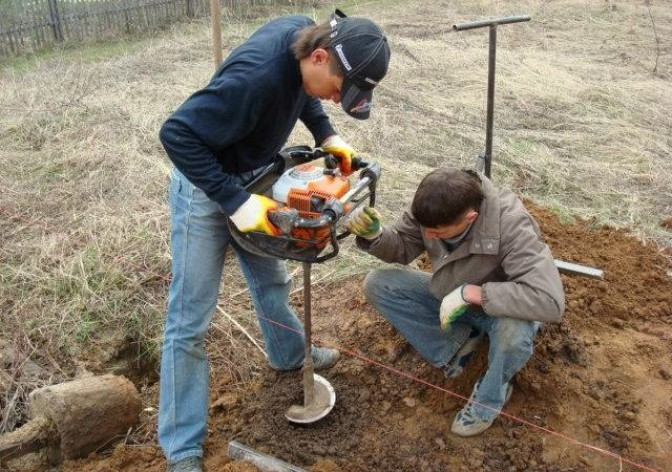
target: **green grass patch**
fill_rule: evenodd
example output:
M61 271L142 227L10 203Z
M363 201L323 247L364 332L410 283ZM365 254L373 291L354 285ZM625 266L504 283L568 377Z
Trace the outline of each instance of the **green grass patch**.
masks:
M62 45L50 46L35 52L30 52L18 57L9 58L0 63L0 69L10 70L18 73L22 73L32 69L41 62L50 61L97 62L133 53L141 49L146 39L135 39L123 38L114 40L90 42L68 42Z

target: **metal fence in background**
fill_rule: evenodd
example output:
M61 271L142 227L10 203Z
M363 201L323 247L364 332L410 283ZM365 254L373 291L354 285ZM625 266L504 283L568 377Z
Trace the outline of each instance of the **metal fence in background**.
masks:
M159 28L182 19L198 17L208 15L210 10L210 0L0 0L0 59L42 49L52 45L69 41L102 40ZM222 0L226 9L241 3L250 4L255 0ZM257 3L270 3L266 0Z

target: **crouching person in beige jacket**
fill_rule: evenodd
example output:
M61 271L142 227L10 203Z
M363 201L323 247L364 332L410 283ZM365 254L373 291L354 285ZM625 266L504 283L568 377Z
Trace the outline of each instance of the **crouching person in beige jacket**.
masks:
M468 436L480 434L492 425L511 395L511 381L532 355L534 339L541 322L558 322L564 311L564 296L562 284L549 247L542 240L539 227L517 196L507 189L498 189L481 173L442 167L428 174L417 189L411 207L392 225L383 228L378 212L371 208L363 208L354 213L347 223L349 230L356 235L358 247L386 262L408 264L426 251L431 259L432 273L400 268L388 268L371 271L365 279L364 290L367 298L428 362L444 370L450 378L458 375L484 335L489 337L488 370L476 383L468 403L456 416L451 429L454 434Z

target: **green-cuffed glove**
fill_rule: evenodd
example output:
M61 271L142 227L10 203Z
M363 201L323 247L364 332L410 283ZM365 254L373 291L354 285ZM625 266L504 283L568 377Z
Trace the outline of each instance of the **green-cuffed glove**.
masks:
M261 195L251 194L249 198L236 211L230 218L238 229L243 233L255 231L260 231L270 235L277 235L281 232L269 221L268 214L269 210L273 210L278 208L278 203L271 199Z
M380 236L382 232L381 217L376 209L366 206L353 211L353 213L346 222L346 227L350 233L368 240L373 240Z
M463 299L463 291L466 285L467 284L462 284L443 298L440 308L440 322L442 331L446 332L450 331L451 324L465 312L470 304Z
M322 150L333 155L339 162L339 167L343 176L348 176L353 173L352 164L352 160L356 154L355 150L338 135L332 135L326 139L322 144Z

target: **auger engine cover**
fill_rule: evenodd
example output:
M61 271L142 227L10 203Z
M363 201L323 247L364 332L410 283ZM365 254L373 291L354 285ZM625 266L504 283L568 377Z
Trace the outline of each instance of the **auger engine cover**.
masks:
M272 195L274 200L285 204L287 208L297 210L299 218L316 219L323 216L325 209L332 207L336 201L344 196L350 188L349 180L341 175L310 163L306 163L290 169L285 172L272 187ZM310 245L300 241L305 240L313 241L316 249L323 249L329 243L330 231L329 224L325 222L324 226L313 228L294 227L286 229L287 234L296 239L297 247L305 247ZM280 216L276 214L270 218L279 222Z
M347 231L336 234L337 223L367 199L369 207L375 204L375 186L380 175L380 165L364 162L357 158L353 159L353 168L360 169L359 180L352 186L350 179L341 175L334 157L318 149L301 146L284 149L272 163L244 188L253 193L265 194L280 203L280 209L268 213L269 221L279 230L277 236L259 232L241 233L230 220L228 225L234 241L248 251L264 256L308 262L321 262L337 255L339 248L338 241L348 235Z
M306 194L312 192L318 194L340 198L350 189L350 184L347 178L329 173L325 174L326 168L316 166L312 163L306 163L287 170L276 182L272 188L272 199L292 206L292 198L295 198L296 194Z

